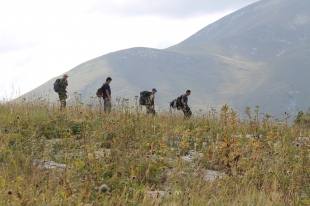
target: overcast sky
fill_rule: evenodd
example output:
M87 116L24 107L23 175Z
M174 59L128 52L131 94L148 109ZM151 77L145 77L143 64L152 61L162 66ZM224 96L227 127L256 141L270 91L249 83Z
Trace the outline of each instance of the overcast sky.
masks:
M150 0L48 0L0 0L0 7L0 97L11 94L14 86L14 91L22 94L35 88L52 78L60 75L83 62L114 51L134 47L149 47L163 49L178 43L209 24L232 12L257 1L257 0Z

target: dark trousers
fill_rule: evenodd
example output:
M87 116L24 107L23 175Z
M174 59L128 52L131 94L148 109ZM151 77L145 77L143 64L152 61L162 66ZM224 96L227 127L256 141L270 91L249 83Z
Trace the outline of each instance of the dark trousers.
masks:
M192 114L192 113L189 107L187 105L185 110L183 107L184 119L190 119L190 118Z
M111 111L111 103L108 99L107 97L103 97L104 103L104 112L106 113L110 113Z

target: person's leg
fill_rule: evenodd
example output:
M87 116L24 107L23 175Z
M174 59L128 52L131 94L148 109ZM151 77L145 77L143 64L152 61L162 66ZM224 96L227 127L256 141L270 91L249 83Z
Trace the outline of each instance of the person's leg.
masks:
M62 110L62 109L66 107L66 94L64 93L57 93L59 94L59 98L61 105L60 109Z
M147 114L150 114L155 115L156 113L156 112L153 106L151 105L146 105L146 110Z
M102 98L104 99L104 113L107 113L107 99L106 98Z
M151 107L151 112L150 110L151 114L153 114L154 117L156 114L156 112L154 108L155 107Z
M112 102L108 101L108 98L104 98L104 112L106 113L110 113L111 111L111 103Z
M182 109L182 110L184 114L184 119L186 119L186 110Z
M150 105L146 105L146 113L149 114L151 113L151 109Z
M107 101L107 112L110 113L111 111L111 106L112 108L111 103L110 101L109 101Z
M192 113L189 107L187 109L187 118L190 119L192 115Z
M185 119L190 119L190 118L192 114L192 113L189 107L186 107L185 111L183 108L184 118Z

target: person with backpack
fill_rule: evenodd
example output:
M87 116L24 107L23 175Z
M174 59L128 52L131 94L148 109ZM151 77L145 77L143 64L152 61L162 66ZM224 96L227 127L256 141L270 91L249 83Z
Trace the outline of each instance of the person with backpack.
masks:
M147 114L151 114L155 115L156 113L154 105L155 93L157 92L156 88L153 88L152 91L144 91L140 92L140 96L139 103L141 106L146 106L146 108Z
M66 108L66 100L68 97L66 89L67 85L68 87L68 82L67 77L68 79L68 74L64 74L63 76L64 77L59 80L59 87L58 92L59 98L61 105L61 111L64 108Z
M180 105L182 108L184 115L184 119L189 119L191 117L192 113L188 105L188 97L191 93L190 89L189 91L188 89L185 94L181 95L179 102L181 103Z
M151 92L149 92L149 96L147 100L146 101L146 106L147 114L151 114L155 115L156 114L155 107L155 103L154 101L155 97L155 93L157 92L156 88L153 88Z
M111 83L112 79L113 78L109 77L106 80L106 81L101 88L103 100L104 100L104 112L106 113L110 113L111 111L112 104L110 103L112 102L111 95L111 89L109 84Z

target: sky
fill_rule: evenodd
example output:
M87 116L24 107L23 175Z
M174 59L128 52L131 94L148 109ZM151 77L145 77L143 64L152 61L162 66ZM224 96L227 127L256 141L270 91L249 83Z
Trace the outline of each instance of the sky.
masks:
M257 1L256 0L166 0L70 0L0 0L0 7L0 98L13 98L32 90L54 77L59 76L86 61L111 52L134 47L147 47L163 49L181 42L201 29L228 14Z

